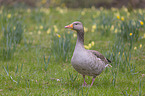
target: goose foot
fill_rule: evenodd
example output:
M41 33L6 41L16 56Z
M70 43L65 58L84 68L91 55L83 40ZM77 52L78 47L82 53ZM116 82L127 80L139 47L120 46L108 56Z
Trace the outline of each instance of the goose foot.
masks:
M87 86L87 83L85 81L84 84L81 86Z
M92 86L95 80L95 78L92 78L92 81L91 86Z
M84 82L82 86L87 86L87 83L85 81L85 75L83 75Z

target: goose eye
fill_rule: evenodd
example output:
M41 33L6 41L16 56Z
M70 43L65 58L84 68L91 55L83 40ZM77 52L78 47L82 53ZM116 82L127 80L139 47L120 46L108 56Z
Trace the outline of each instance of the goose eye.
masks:
M77 23L74 25L79 25Z

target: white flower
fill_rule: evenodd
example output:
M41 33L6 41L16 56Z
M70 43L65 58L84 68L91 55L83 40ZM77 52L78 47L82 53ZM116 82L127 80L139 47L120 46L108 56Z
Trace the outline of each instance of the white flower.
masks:
M57 79L57 81L60 81L60 79Z

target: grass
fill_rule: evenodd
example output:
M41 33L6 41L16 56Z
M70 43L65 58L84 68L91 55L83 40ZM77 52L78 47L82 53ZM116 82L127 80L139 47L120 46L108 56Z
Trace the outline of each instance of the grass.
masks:
M106 10L107 9L63 9L59 8L53 9L38 8L32 9L10 9L2 7L0 11L0 19L3 20L5 16L5 20L8 22L2 21L0 27L0 63L1 67L0 68L1 72L0 77L0 95L8 96L13 95L67 95L88 96L108 96L112 95L125 96L144 96L145 94L145 64L144 66L145 60L144 61L145 54L144 29L145 29L144 25L140 25L139 19L144 22L144 18L145 11L142 9L137 9L130 13L125 10L127 8ZM64 29L64 25L65 26L77 20L81 21L88 30L85 34L85 45L87 45L93 41L95 42L94 46L91 46L90 49L97 50L107 57L112 60L112 68L106 68L101 75L97 77L92 87L82 87L83 81L82 76L75 71L72 66L70 62L74 47L75 47L76 38L73 31ZM3 49L6 48L3 44L5 43L4 38L4 30L3 26L9 25L11 29L16 22L12 19L15 18L21 23L22 27L18 27L16 32L24 32L21 34L20 42L16 44L15 51L11 51L13 55L9 58L5 59L6 54L3 54ZM86 82L90 85L92 77L86 76ZM130 31L135 30L134 26L138 28L136 31L133 31L133 35L130 36ZM96 23L96 27L92 33L92 26ZM124 17L124 21L120 19L117 19L118 14L120 17ZM16 42L15 40L9 48L11 49ZM132 20L134 20L136 24L132 25ZM7 16L11 13L11 17ZM124 35L120 35L122 31ZM18 38L17 34L14 38ZM127 34L126 35L125 30L127 30ZM126 23L127 27L124 27Z

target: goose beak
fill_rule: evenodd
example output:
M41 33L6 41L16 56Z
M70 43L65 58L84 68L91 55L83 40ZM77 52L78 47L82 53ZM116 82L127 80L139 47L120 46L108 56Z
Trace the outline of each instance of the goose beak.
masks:
M68 28L73 29L73 24L72 24L65 26L65 28Z

